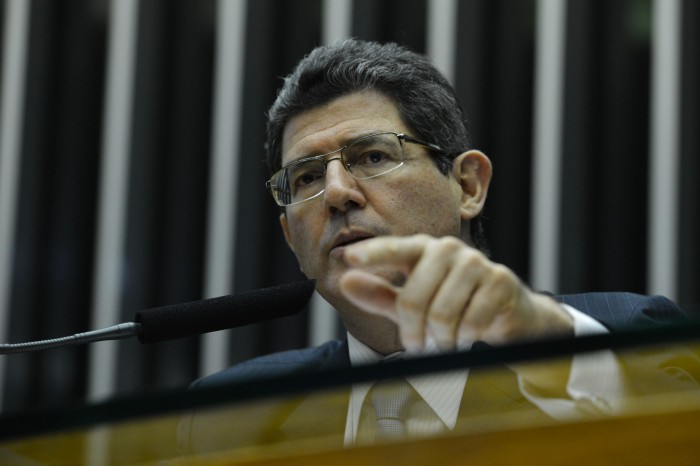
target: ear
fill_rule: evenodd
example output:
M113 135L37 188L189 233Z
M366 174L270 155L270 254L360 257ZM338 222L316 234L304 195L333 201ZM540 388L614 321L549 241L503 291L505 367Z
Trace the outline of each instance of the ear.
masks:
M483 208L487 195L488 189L492 175L492 166L488 156L477 150L470 150L459 155L453 162L453 173L460 185L462 190L461 207L461 216L463 220L469 220L479 215Z

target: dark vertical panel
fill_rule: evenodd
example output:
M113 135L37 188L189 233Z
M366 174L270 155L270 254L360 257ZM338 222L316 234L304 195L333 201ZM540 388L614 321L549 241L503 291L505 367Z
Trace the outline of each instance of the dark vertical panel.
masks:
M487 142L495 139L495 129L490 123L496 110L490 103L495 90L495 80L491 79L493 75L494 62L496 58L496 37L491 32L496 16L495 3L483 0L460 1L458 10L457 53L455 68L456 80L455 85L465 112L473 146L483 149L488 154Z
M582 285L595 279L594 261L597 237L591 233L595 230L596 206L604 201L604 194L598 186L600 162L600 154L606 149L598 143L597 135L603 130L604 118L600 111L603 91L603 78L601 48L605 47L603 24L601 20L603 2L571 1L568 8L566 62L564 100L563 150L562 176L564 181L562 185L561 238L561 290L578 290Z
M587 289L621 289L643 293L646 287L646 268L648 205L648 167L649 77L650 53L648 12L651 7L649 0L627 0L608 4L609 12L605 21L609 35L605 56L605 67L608 71L605 83L606 87L603 103L604 117L607 123L600 137L605 152L596 154L595 147L591 147L588 157L603 158L603 165L597 169L597 176L601 178L603 190L606 194L599 206L600 212L596 226L598 241L596 264L598 280L584 285Z
M177 3L169 0L163 3L171 12L172 24L167 42L171 61L167 71L170 82L169 115L165 115L167 127L161 135L163 144L157 149L162 157L165 180L166 203L162 206L164 215L164 236L161 241L162 254L160 299L164 302L183 302L201 298L202 294L209 170L213 43L213 29L215 1L188 0ZM198 345L192 340L158 345L153 349L157 364L150 370L151 382L158 387L186 384L195 365ZM179 364L172 364L173 358Z
M33 2L27 82L26 114L14 273L11 334L13 340L44 339L85 331L89 325L95 217L96 183L99 166L105 38L105 12L101 5L82 0L55 2L46 0ZM81 400L84 394L86 357L85 348L71 348L8 359L6 403L10 410Z
M495 2L484 0L460 1L456 74L456 88L466 112L473 146L482 150L491 158L494 168L494 176L483 215L486 232L493 260L506 264L522 277L527 278L529 237L532 110L533 34L534 2L515 0Z
M242 138L240 150L240 164L236 242L235 289L241 291L298 280L303 278L293 255L286 245L278 221L280 211L263 185L269 175L264 161L265 113L276 97L276 92L283 82L280 78L290 73L298 61L320 43L321 1L289 0L284 1L258 0L249 3L246 41L247 45L244 89ZM307 314L231 331L231 361L239 361L259 354L306 345Z
M166 201L164 166L168 159L162 152L163 134L167 132L168 97L172 93L168 70L170 55L167 50L168 38L168 23L171 17L160 2L142 2L139 14L132 130L133 146L130 160L128 210L123 286L123 319L130 319L136 310L166 304L159 295L162 284L161 267L164 252L160 245L165 234L164 227L165 218L164 205ZM149 371L147 354L152 354L150 348L137 346L130 342L120 343L119 361L128 361L128 369L122 365L119 370L119 390L134 391L143 385L144 374Z
M646 1L593 2L572 0L569 9L569 36L566 95L565 99L564 146L561 261L561 291L625 289L629 291L644 292L646 278L645 265L646 261L649 74L649 19L650 3Z
M139 29L140 34L136 81L128 229L123 298L124 319L131 319L137 309L202 299L204 239L205 240L209 165L214 1L142 1ZM186 385L196 374L198 343L196 337L185 340L141 347L127 341L121 345L120 370L120 389L130 391L147 388Z
M700 236L700 3L692 0L685 0L683 4L682 40L683 46L682 52L681 111L681 172L680 209L679 280L679 302L686 311L700 317L700 290L698 286L700 279L700 246L698 240Z
M353 19L352 34L357 38L382 42L397 42L419 52L425 52L426 23L427 5L426 0L355 0L353 4Z
M52 181L53 161L50 148L53 140L50 123L52 114L57 113L56 94L52 87L50 75L57 66L58 57L52 48L58 46L56 27L50 21L50 15L42 11L52 5L44 3L35 7L30 20L30 30L27 75L23 147L18 199L12 294L11 298L9 336L12 341L25 341L39 338L40 333L37 328L43 316L40 310L49 308L46 294L40 291L47 288L48 278L45 273L44 257L48 254L49 228L49 187ZM4 404L8 410L20 410L40 402L38 390L40 375L36 367L39 362L39 354L22 354L7 359L6 388Z

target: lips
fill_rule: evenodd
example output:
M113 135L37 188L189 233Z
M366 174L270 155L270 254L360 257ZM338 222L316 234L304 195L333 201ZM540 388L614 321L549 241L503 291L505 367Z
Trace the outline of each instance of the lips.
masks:
M362 232L354 231L348 232L342 232L337 235L332 242L330 251L339 250L344 247L373 237L373 235Z

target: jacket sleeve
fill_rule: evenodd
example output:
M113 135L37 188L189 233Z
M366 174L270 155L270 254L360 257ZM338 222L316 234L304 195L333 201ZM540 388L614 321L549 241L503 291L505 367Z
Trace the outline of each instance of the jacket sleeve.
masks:
M559 301L567 304L599 321L612 331L624 329L629 327L669 322L687 318L684 312L672 301L662 296L646 296L632 293L620 292L609 292L607 293L590 293L553 296Z

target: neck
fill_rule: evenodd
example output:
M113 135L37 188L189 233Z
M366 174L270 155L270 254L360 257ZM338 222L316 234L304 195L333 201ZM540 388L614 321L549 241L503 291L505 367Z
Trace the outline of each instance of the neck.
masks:
M387 319L376 315L370 315L363 311L357 310L346 314L341 312L341 318L347 331L360 341L375 351L383 355L387 355L404 350L403 346L400 341L397 327L394 323ZM362 313L360 316L356 313Z

